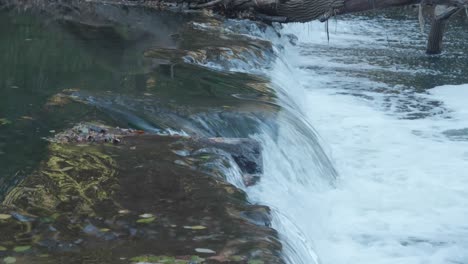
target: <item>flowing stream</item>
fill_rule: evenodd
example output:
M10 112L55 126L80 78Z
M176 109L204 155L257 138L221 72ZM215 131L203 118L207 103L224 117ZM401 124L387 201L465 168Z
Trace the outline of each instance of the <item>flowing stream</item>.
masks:
M329 44L322 24L288 25L281 30L282 34L296 34L299 44L295 46L285 44L269 74L283 109L278 121L280 127L276 139L266 131L257 137L264 143L265 172L262 181L248 192L253 200L265 203L276 210L274 227L280 232L285 244L285 255L289 263L320 263L333 264L356 263L441 263L468 263L468 190L468 106L465 102L468 95L468 65L466 20L450 29L459 31L460 37L448 36L446 53L437 58L424 55L424 35L420 34L414 18L405 18L410 25L401 30L402 19L380 17L362 17L340 20L331 34ZM445 84L455 84L432 89Z
M247 188L233 163L226 172L228 181L247 192L251 202L271 206L274 226L282 239L284 256L287 264L371 264L468 263L468 105L468 24L465 18L457 18L450 25L445 41L445 53L439 56L424 55L425 34L421 34L415 14L387 12L380 15L346 16L330 23L330 41L322 23L295 24L261 30L248 22L225 22L241 29L238 35L272 41L274 54L266 52L267 58L255 60L256 53L251 53L246 61L231 59L223 62L209 61L196 68L192 62L170 64L163 60L159 66L148 65L140 58L142 51L154 44L154 39L144 40L146 34L120 45L100 35L81 37L62 31L63 24L43 25L33 16L2 16L6 38L0 42L7 52L0 57L3 98L0 113L4 123L0 135L1 177L0 194L17 183L22 175L33 169L42 158L46 143L40 139L86 118L108 121L112 125L129 126L150 131L162 129L211 137L253 137L263 145L263 175L258 183ZM102 112L79 107L53 115L44 109L44 105L51 96L63 90L82 87L81 99ZM266 79L275 96L258 99L243 85L260 82L253 74ZM174 20L158 34L171 37L168 46L174 45L172 31L180 21ZM215 43L215 38L206 40L211 46L232 44L229 39ZM204 47L204 43L191 42L187 33L188 45ZM202 23L193 23L199 28L208 28ZM17 148L19 143L30 148ZM236 74L226 76L227 70Z

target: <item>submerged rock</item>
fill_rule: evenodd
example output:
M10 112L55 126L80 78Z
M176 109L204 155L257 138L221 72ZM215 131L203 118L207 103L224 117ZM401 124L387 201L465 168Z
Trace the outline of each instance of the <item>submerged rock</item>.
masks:
M269 208L249 204L243 191L228 183L223 179L202 171L211 158L217 158L224 152L240 156L260 155L259 145L242 139L203 139L175 136L147 135L124 129L114 129L96 124L81 124L58 135L50 141L48 158L42 162L39 168L8 193L0 208L0 231L2 235L0 239L0 256L14 257L18 263L81 263L86 262L101 263L250 263L257 260L266 263L284 263L280 257L281 245L274 230L270 228ZM210 158L200 154L200 149L217 149L221 152L211 151ZM111 144L104 134L120 139L119 144ZM190 166L179 166L175 160L182 160ZM186 150L185 155L177 155L181 148ZM87 140L87 135L93 135L93 140ZM249 153L247 145L253 145Z

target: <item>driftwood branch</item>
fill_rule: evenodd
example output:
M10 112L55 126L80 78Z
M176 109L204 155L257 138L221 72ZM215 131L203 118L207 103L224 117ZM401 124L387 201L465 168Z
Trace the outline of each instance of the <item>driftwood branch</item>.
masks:
M437 6L435 14L431 24L431 29L429 34L427 47L426 52L428 54L440 54L442 50L443 40L443 35L445 31L449 18L462 9L458 7L453 7Z
M391 7L402 6L406 6L415 4L432 5L442 5L460 7L468 7L468 0L376 0L372 1L366 0L345 0L344 5L338 12L338 14L343 14L359 12L377 9L382 9Z
M399 6L404 6L416 4L431 5L442 5L463 8L468 7L468 0L184 0L186 1L178 0L25 0L21 1L13 0L0 0L0 7L15 5L21 5L25 6L40 5L47 7L53 5L76 5L93 3L102 4L108 4L128 6L140 6L166 10L183 11L206 9L213 10L213 12L230 17L239 17L257 20L276 22L305 22L319 19L325 20L332 16Z
M206 8L213 7L223 2L223 0L215 0L205 3L201 4L197 4L193 6L192 7L192 8L197 9L201 9Z
M101 4L108 4L128 6L138 6L147 7L160 10L171 10L179 12L187 12L191 11L196 12L200 10L210 10L215 13L228 17L235 18L244 18L261 21L269 23L276 22L282 23L295 22L306 22L314 20L326 21L332 16L399 6L405 6L417 4L436 6L446 5L451 11L433 20L427 51L429 53L440 53L443 34L447 21L456 11L468 8L468 0L24 0L20 1L14 0L0 0L0 9L13 5L33 5L30 3L41 3L45 6L56 5L78 5L94 3Z
M277 17L282 17L286 18L286 22L305 22L319 19L324 20L332 16L373 10L401 6L405 6L417 4L430 5L442 5L463 8L468 7L468 0L285 0L251 0L247 2L243 1L242 5L238 5L239 0L228 0L229 4L229 8L240 11L253 10L258 13L264 15L269 16L277 21Z

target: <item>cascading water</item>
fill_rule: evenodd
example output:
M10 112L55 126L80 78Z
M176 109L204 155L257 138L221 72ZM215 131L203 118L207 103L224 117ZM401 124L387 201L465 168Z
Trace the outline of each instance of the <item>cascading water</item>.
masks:
M468 225L464 220L468 215L468 194L464 188L468 182L464 175L468 169L466 107L456 99L456 94L466 94L465 87L454 87L448 92L442 87L438 98L421 92L436 85L432 76L436 74L441 82L464 83L468 81L461 72L468 69L468 57L463 51L465 45L454 38L452 50L436 61L422 53L425 40L416 38L419 29L417 23L402 30L399 25L402 21L383 17L363 18L357 17L340 21L329 44L322 24L288 25L278 32L285 37L279 38L269 30L263 33L257 28L234 23L229 28L232 32L268 39L273 42L276 50L276 62L262 73L268 76L275 91L279 107L274 126L260 122L260 132L250 135L262 143L264 169L261 181L254 186L244 187L240 170L228 170L228 180L247 191L251 200L273 208L273 226L279 233L282 240L285 261L292 264L397 263L467 263ZM202 119L197 122L208 128L216 127L216 119L209 124ZM298 36L299 46L291 45L292 35ZM237 68L234 61L229 70L246 71L245 67ZM232 133L216 131L223 137ZM462 68L458 73L450 68ZM460 112L465 115L454 119Z
M240 138L249 136L262 143L263 175L255 185L247 187L240 169L229 153L222 153L226 160L215 160L217 168L222 168L228 181L247 192L250 200L272 207L273 225L282 239L284 258L288 264L401 263L407 264L426 263L468 263L468 225L466 221L468 214L468 179L464 175L468 170L468 110L461 98L468 98L467 86L440 87L426 94L422 91L439 85L468 83L468 56L466 52L466 34L456 38L448 36L448 53L436 59L422 54L425 41L416 37L420 29L416 22L401 30L402 21L380 17L364 18L354 17L339 21L329 43L322 24L288 25L276 32L270 27L259 29L257 24L244 21L225 21L224 28L193 24L195 28L231 33L235 35L219 45L211 57L198 56L203 60L194 60L201 52L193 52L183 58L186 64L195 63L221 72L230 70L265 76L275 93L271 95L260 86L261 96L251 95L252 90L240 95L236 78L245 78L249 75L218 75L182 64L166 65L170 73L166 82L177 80L177 86L168 86L166 94L135 93L116 98L115 94L78 91L76 99L99 108L126 126L131 126L151 132L209 137ZM250 46L246 40L229 50L223 45L236 45L238 37L262 40ZM199 83L198 98L192 99L194 81ZM173 104L171 97L188 99ZM176 78L184 73L191 77L186 80ZM164 77L162 65L158 77ZM269 50L269 41L273 43L273 49ZM210 100L203 103L201 98Z
M377 56L379 52L392 48L390 37L402 32L386 32L386 39L378 28L373 30L370 24L374 22L380 27L396 26L399 22L356 20L340 22L341 32L327 45L325 36L318 24L294 25L284 28L281 33L295 33L303 43L297 47L288 46L280 51L274 67L268 72L282 108L279 114L277 132L266 129L257 138L264 144L264 175L260 183L248 189L251 199L268 205L275 210L274 226L283 238L285 258L288 263L406 263L468 263L468 225L466 221L468 214L468 177L467 108L457 96L466 97L468 86L442 87L434 91L435 95L417 93L411 90L413 83L424 81L432 74L439 74L441 78L448 78L443 66L437 69L413 66L402 57L418 53L414 60L426 60L425 55L414 49L422 47L422 40L412 46L406 45L409 40L408 34L400 36L399 51L389 55ZM468 60L462 46L461 52L448 54L466 70ZM455 73L452 82L466 82L464 75ZM398 60L400 55L403 59L393 64L386 63L384 58ZM385 76L401 76L402 80L386 80ZM365 46L361 51L353 48L359 45ZM459 135L455 138L447 137L450 133ZM319 138L310 124L318 130Z

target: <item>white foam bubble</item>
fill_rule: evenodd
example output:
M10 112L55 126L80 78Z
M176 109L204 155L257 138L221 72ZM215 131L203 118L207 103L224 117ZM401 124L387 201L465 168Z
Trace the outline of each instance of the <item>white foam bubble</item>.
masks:
M463 122L468 122L468 83L463 85L448 85L436 87L430 90L431 98L437 99L442 101L446 106L448 108L454 111L453 115L458 121Z

